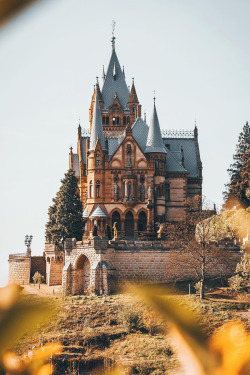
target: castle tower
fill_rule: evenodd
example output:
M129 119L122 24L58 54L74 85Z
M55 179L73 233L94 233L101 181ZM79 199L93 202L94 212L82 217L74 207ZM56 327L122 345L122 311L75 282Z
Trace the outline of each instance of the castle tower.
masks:
M158 117L155 104L155 97L154 102L152 115L147 139L145 151L144 152L147 156L150 162L151 168L154 168L155 171L153 181L151 182L154 193L155 201L155 212L154 214L156 222L165 220L166 207L165 196L165 186L166 164L166 149L163 143Z
M122 134L128 124L132 125L135 122L136 118L141 116L141 106L139 103L133 80L132 86L130 92L125 79L124 66L122 70L115 50L114 38L112 40L112 52L106 75L103 67L102 77L103 81L103 86L101 91L97 81L96 89L98 93L103 127L105 136L120 135ZM92 122L94 103L94 94L93 94L90 107L90 130L92 127Z

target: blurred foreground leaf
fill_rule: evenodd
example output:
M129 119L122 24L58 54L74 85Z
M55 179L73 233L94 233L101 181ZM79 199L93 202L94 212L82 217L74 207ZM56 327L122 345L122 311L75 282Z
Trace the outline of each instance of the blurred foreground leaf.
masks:
M167 289L153 286L138 287L134 286L131 290L141 297L160 313L170 324L170 330L176 351L184 367L185 374L196 375L247 375L247 366L250 360L250 337L242 323L234 322L225 325L215 332L210 340L205 336L201 327L195 318L190 309L182 305L168 295Z
M0 374L8 374L13 375L15 374L46 375L51 373L51 367L47 364L44 365L53 354L62 352L62 348L60 344L56 343L44 345L45 346L20 357L9 351L9 347L14 344L17 339L28 330L30 330L38 324L42 322L47 315L49 310L46 304L37 302L27 303L24 302L20 295L21 288L13 283L4 288L0 288L0 370Z
M37 0L0 0L0 27L1 27L8 21L13 17Z

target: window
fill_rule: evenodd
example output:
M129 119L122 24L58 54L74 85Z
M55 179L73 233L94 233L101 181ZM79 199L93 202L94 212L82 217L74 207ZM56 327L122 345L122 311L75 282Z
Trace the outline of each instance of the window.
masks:
M106 125L109 125L109 117L106 117Z
M89 192L89 197L92 198L93 196L93 183L94 182L90 181Z
M97 152L96 154L95 163L96 168L97 167L101 165L101 157L100 152Z
M113 117L113 125L115 125L116 119L117 118Z
M116 124L119 125L119 117L117 117L116 120Z
M135 112L135 106L133 104L132 111L133 115Z
M126 117L123 117L123 125L126 125Z
M132 193L132 186L130 181L128 184L128 197L131 197Z
M169 201L170 201L170 186L167 182L167 184L165 184L165 198L166 202Z
M101 181L97 180L96 185L96 198L100 198L100 182Z
M127 117L127 124L130 124L130 119L131 118Z
M159 161L156 157L155 159L155 168L158 169L159 169Z

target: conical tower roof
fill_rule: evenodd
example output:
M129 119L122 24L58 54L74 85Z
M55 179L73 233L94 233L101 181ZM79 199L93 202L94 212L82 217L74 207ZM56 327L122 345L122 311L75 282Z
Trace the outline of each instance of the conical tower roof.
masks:
M155 104L154 102L153 110L147 140L146 147L144 153L153 153L157 152L162 153L166 153L166 150L163 143L157 112L156 109Z
M115 94L116 92L119 102L123 108L123 109L128 108L129 91L126 83L124 75L119 62L114 48L113 48L111 57L104 82L102 90L102 96L104 103L104 108L107 109L111 106L114 100Z
M131 89L129 98L128 102L131 103L139 103L135 87L134 82L135 81L133 81Z
M95 101L93 113L92 124L90 138L90 145L89 150L95 150L98 139L99 139L101 146L102 150L106 149L106 144L103 129L101 115L97 89L96 88L95 95Z

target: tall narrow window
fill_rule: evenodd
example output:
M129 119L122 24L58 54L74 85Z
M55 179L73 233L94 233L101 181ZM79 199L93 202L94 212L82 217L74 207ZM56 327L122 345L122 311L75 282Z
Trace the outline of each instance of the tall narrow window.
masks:
M117 117L116 120L116 124L119 125L119 117Z
M100 182L101 181L97 180L96 185L96 198L100 198Z
M128 184L128 197L131 197L132 195L132 186L130 181Z
M158 169L159 169L159 161L156 156L155 161L155 168Z
M95 166L97 167L101 165L101 156L99 150L96 154L95 162Z
M113 117L113 124L114 126L116 122L116 118L114 117Z
M170 201L170 186L167 182L167 184L165 184L165 199L166 201Z
M126 125L126 117L123 117L123 125Z
M91 179L89 187L89 197L92 198L93 196L93 183Z
M106 117L106 125L109 125L109 117Z

